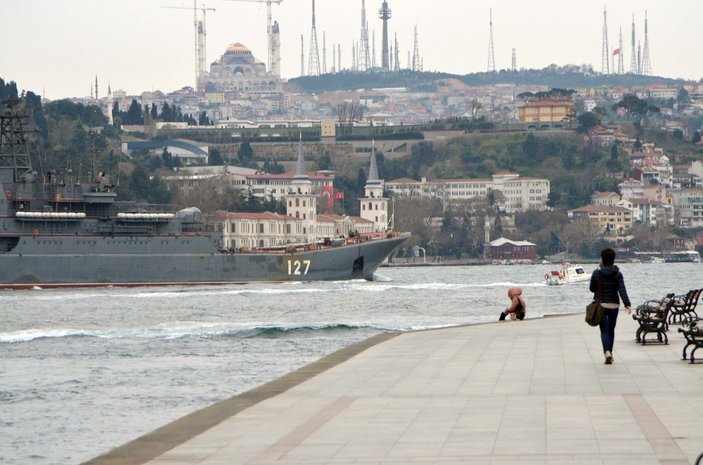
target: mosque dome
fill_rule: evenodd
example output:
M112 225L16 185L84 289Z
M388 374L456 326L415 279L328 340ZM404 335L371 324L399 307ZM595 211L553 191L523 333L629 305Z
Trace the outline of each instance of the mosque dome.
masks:
M233 43L235 44L230 44L227 48L225 52L227 54L251 54L251 52L247 47L240 43Z

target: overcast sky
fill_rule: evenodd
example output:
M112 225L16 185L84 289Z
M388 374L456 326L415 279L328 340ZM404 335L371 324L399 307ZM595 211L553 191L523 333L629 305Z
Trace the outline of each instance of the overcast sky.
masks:
M425 70L464 74L488 69L489 12L492 8L496 68L510 68L513 46L516 50L518 68L542 68L551 64L590 64L600 72L602 60L603 6L607 6L609 50L619 47L619 32L622 27L625 70L629 70L631 22L634 12L637 37L643 44L644 14L648 10L650 55L654 75L698 80L703 77L703 61L701 57L703 0L611 0L605 3L586 0L388 0L393 14L389 24L390 35L398 34L401 65L406 66L408 53L413 47L413 26L418 27L419 47ZM133 95L145 90L172 91L194 83L193 2L186 0L2 0L0 77L51 98L90 96L91 84L97 74L101 96L106 93L108 82L113 90L122 89ZM217 11L207 11L207 61L215 61L230 43L242 42L262 61L266 63L266 4L226 0L205 0L206 6ZM352 41L359 41L361 0L316 0L317 30L321 56L323 32L326 36L328 69L332 61L332 44L341 44L343 68L351 65ZM311 0L283 0L280 5L273 5L273 16L280 24L282 44L282 73L285 78L300 76L301 33L305 42L305 65L307 69L311 23ZM382 0L366 0L370 36L375 30L377 61L380 65L381 22L377 16ZM187 8L183 10L162 8L167 5Z

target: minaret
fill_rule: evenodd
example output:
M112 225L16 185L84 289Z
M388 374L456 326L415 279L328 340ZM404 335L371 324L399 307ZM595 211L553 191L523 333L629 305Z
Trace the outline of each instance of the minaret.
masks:
M280 51L281 53L280 30L278 21L274 21L271 30L271 67L269 71L272 75L279 79L281 74L280 71L281 62L281 58Z
M99 100L98 85L98 79L96 74L95 79L95 99L98 100Z
M302 143L302 133L300 138L298 154L296 166L296 174L294 175L290 190L286 196L287 208L287 216L302 220L300 223L295 223L291 232L291 236L295 242L311 242L316 239L315 232L317 201L317 196L313 194L312 183L307 173Z
M360 205L360 217L374 223L373 228L375 232L385 232L388 228L388 198L383 198L384 186L384 182L379 178L375 152L375 145L372 145L369 172L365 189L365 197L359 199Z
M488 216L486 216L484 222L484 242L483 249L484 261L491 257L490 256L490 221Z
M301 48L300 65L301 69L300 76L305 76L305 67L304 46L304 38L302 33L301 35Z
M327 52L326 47L326 36L325 31L323 31L322 44L322 66L321 70L322 74L327 74L327 61L326 56Z
M617 73L620 74L624 74L624 62L623 53L624 55L622 30L620 27L619 41L618 56L618 60Z

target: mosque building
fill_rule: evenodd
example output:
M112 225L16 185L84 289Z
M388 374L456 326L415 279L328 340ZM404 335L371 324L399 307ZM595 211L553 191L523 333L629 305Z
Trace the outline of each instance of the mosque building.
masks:
M210 65L210 71L202 74L199 79L198 87L206 92L235 92L250 96L266 96L280 93L280 79L273 74L267 72L265 63L256 58L248 48L239 42L229 45L221 57Z

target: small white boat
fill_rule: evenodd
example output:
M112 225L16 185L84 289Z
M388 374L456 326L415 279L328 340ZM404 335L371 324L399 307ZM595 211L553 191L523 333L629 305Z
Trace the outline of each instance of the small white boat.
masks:
M590 274L586 272L583 266L579 265L571 265L565 262L560 269L551 271L544 276L546 285L558 285L590 281Z

